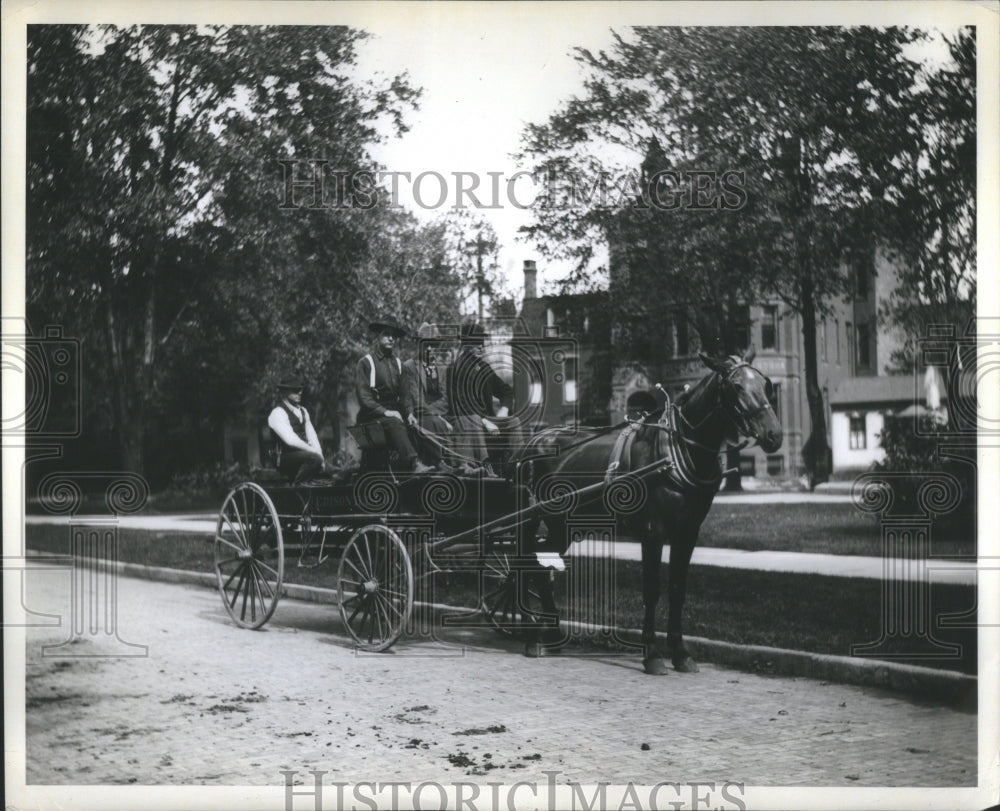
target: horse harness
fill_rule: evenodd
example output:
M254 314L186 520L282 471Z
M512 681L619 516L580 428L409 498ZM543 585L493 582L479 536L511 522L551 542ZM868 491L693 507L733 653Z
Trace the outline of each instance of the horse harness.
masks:
M684 427L695 430L714 414L718 407L712 409L696 424L690 423L676 404L672 403L665 390L658 386L666 400L660 420L656 423L646 423L641 419L629 422L619 434L613 447L604 481L607 486L617 477L628 472L630 468L631 448L640 429L646 427L657 431L654 449L654 454L661 450L664 461L663 471L669 483L677 490L717 488L723 477L731 471L721 469L716 459L715 470L707 477L699 473L691 453L691 446L716 456L719 451L684 435ZM749 420L771 406L765 403L737 419L724 410L724 415L740 435L749 436ZM732 375L742 368L754 368L751 364L741 361L720 378L725 383L731 382ZM750 440L745 440L732 448L740 450L748 446ZM763 375L769 392L771 381ZM666 446L661 448L661 437Z

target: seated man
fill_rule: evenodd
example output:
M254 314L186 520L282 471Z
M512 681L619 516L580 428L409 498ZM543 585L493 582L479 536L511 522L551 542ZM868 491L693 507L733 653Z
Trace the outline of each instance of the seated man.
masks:
M402 364L404 403L410 426L423 429L434 435L433 439L418 433L416 444L421 460L442 470L451 468L442 457L447 449L452 426L446 419L449 409L446 387L446 367L437 363L434 340L440 337L435 325L423 323L418 330L417 337L423 342L421 346L423 357L409 360Z
M395 319L389 318L372 322L368 325L375 337L372 351L359 360L356 373L356 392L360 408L357 419L357 424L379 423L384 432L388 448L397 452L403 469L420 473L431 472L432 468L420 462L416 451L410 441L404 419L405 407L403 402L402 379L402 364L394 352L396 339L406 336L405 332Z
M276 465L279 471L286 475L292 484L298 484L323 471L324 458L318 437L309 417L308 411L301 404L303 385L300 381L284 380L277 385L281 400L268 416L268 425L276 444Z
M448 397L456 422L456 430L474 458L484 467L488 475L495 475L489 460L487 437L502 438L506 447L512 447L521 441L520 421L515 417L508 414L513 405L513 388L500 377L484 357L485 332L479 324L470 321L462 324L460 337L461 347L459 355L450 369L448 379ZM494 398L499 402L499 408L495 407Z

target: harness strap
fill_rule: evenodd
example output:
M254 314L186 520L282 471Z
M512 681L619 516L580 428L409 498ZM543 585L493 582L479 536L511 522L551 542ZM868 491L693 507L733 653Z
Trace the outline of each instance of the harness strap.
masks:
M606 471L604 481L608 486L618 474L619 470L624 466L625 472L629 470L630 452L640 424L629 422L617 437L610 456L609 466Z

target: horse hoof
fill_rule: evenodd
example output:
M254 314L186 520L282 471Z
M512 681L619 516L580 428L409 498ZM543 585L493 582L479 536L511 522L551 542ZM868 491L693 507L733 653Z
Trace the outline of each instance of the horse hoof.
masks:
M674 667L678 672L687 673L693 673L700 672L697 663L690 657L685 657L681 659L673 660Z
M667 675L668 669L664 660L660 657L651 657L643 659L643 663L645 674L656 675Z
M546 656L547 652L545 647L543 644L536 642L530 642L525 644L524 649L524 656L531 658L538 658Z

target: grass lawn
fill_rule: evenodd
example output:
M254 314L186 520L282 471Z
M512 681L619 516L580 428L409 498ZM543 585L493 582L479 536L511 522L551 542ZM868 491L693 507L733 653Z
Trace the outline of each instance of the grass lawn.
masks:
M699 546L738 549L751 551L774 550L847 555L878 556L882 554L881 529L878 517L862 512L851 503L794 503L727 504L723 497L714 503L702 527L699 537ZM965 541L935 540L932 528L931 541L931 554L937 556L972 556L976 550L975 540L970 538Z
M690 573L685 611L686 634L742 644L753 644L848 656L851 646L880 639L881 581L695 566ZM642 613L639 564L625 561L576 562L568 575L558 578L557 593L564 617L594 617L595 583L605 583L603 603L608 607L600 616L621 627L640 628ZM212 572L212 555L208 536L123 529L119 534L119 554L123 561L207 572ZM973 628L934 630L935 639L963 646L961 658L925 659L908 656L918 651L917 640L898 639L887 642L885 651L909 655L900 661L976 673L976 636ZM478 600L478 582L473 574L442 574L429 581L425 599L457 605L475 605ZM966 622L975 626L976 591L970 586L932 585L930 616L973 611ZM64 554L69 550L67 528L48 525L28 525L25 532L29 549ZM330 588L336 587L336 556L318 569L297 569L294 556L286 557L286 581ZM664 592L660 602L658 628L666 629L665 565ZM737 519L722 514L715 519L732 532ZM769 511L751 507L761 512L759 531L763 532ZM745 513L745 504L719 511ZM587 569L595 565L604 566L603 574ZM578 600L570 601L569 594L581 594ZM815 505L775 505L783 508ZM739 548L776 548L743 545Z

